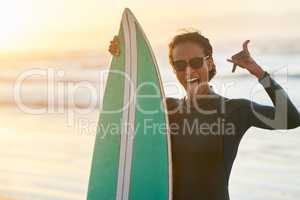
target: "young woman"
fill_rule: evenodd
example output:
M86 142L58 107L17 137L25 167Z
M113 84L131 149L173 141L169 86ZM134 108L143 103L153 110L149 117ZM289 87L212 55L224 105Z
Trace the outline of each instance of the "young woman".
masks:
M234 68L237 66L244 68L252 75L256 77L265 90L272 101L274 106L266 106L255 103L246 99L228 99L214 92L209 85L209 81L213 78L216 73L216 67L212 56L213 50L209 40L197 32L189 32L175 36L169 45L169 60L178 80L186 90L187 95L182 99L167 98L167 104L171 133L173 168L173 199L176 200L229 200L228 183L231 170L238 148L240 141L247 130L252 126L267 129L291 129L300 126L300 114L290 100L286 93L274 79L257 64L248 51L248 46L249 40L245 41L243 45L243 50L233 56L228 61L234 64ZM113 55L119 55L118 40L116 36L111 42L109 50Z

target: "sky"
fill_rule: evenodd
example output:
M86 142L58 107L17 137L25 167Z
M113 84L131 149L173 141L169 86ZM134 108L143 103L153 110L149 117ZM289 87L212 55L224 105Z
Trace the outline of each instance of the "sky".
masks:
M132 0L123 1L107 0L0 0L0 53L26 52L69 51L95 50L106 51L108 43L118 31L120 21L123 9L129 7L142 25L152 45L157 49L162 46L166 46L171 37L183 28L195 28L208 36L220 46L231 40L241 43L243 39L253 38L259 40L279 38L294 40L300 36L300 27L297 21L300 17L300 3L296 0L279 1L275 0L253 0L249 1L243 0L211 1L193 0L178 1L166 0L154 0L150 1Z

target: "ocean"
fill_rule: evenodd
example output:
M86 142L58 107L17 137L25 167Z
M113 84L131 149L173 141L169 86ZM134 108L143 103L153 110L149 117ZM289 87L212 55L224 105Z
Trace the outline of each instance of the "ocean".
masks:
M15 67L2 66L0 77L0 152L1 156L0 175L0 199L23 200L80 200L86 198L88 180L96 129L105 83L108 68L103 65L99 65L94 55L87 58L90 66L85 66L86 62L79 64L73 64L77 61L58 58L45 60ZM255 128L250 128L242 140L232 172L229 185L231 199L256 200L268 199L275 200L296 200L300 195L300 128L287 131L271 131ZM231 65L225 61L225 54L220 54L215 57L218 72L211 84L216 92L230 98L247 98L262 104L270 105L271 101L257 81L242 69L238 68L235 74L231 74ZM300 110L300 95L299 91L300 79L300 56L296 54L269 54L267 55L257 55L259 62L286 90L296 107ZM173 73L167 63L167 58L158 59L166 96L180 97L184 96L184 92L177 82ZM84 60L84 55L79 58Z

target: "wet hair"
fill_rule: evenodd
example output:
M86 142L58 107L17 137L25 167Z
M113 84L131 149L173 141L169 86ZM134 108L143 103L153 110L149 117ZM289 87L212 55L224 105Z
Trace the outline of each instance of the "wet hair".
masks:
M207 38L202 35L198 31L194 31L192 32L186 31L186 32L179 34L173 37L173 38L169 44L169 61L172 66L173 66L173 51L176 46L177 45L181 43L188 42L196 43L197 44L204 49L204 51L205 55L210 57L211 60L212 58L212 56L213 50L208 38ZM209 72L209 80L210 80L214 77L216 73L216 68L214 63L212 67L212 68Z

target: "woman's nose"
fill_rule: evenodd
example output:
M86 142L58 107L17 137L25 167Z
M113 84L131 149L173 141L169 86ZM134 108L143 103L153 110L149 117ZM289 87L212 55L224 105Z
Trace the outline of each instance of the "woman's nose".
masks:
M193 68L188 64L186 68L186 72L187 74L191 74L197 71L196 70L196 69Z

